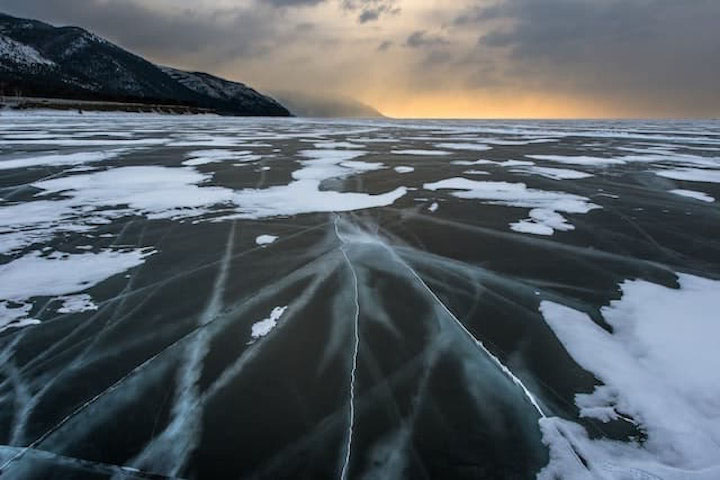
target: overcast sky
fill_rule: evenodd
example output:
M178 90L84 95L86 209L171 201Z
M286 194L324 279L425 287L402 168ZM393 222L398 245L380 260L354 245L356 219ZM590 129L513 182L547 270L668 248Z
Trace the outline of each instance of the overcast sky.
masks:
M387 115L409 117L577 117L720 116L720 0L2 0L0 10L13 15L35 18L55 24L82 26L156 62L187 69L206 71L244 82L264 91L297 91L346 95L374 106Z

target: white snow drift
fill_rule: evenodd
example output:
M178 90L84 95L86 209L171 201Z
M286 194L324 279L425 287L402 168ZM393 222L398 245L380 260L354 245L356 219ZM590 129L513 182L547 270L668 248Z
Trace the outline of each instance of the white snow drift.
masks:
M583 214L600 207L589 202L589 198L562 192L537 190L529 188L524 183L515 183L488 181L477 181L459 177L455 177L431 183L425 183L424 188L430 190L453 190L452 195L459 198L484 200L489 204L526 208L530 208L530 218L511 224L511 229L520 232L541 235L552 235L555 230L573 230L574 226L568 223L564 217L558 212Z
M628 280L621 284L623 296L602 309L603 318L613 329L612 334L598 326L586 314L552 302L542 301L541 311L546 321L568 352L580 366L594 374L603 384L590 394L580 394L575 397L582 416L593 417L603 422L626 416L647 434L645 443L613 441L606 439L590 439L584 428L571 422L554 418L541 420L545 442L551 447L551 461L540 478L554 478L553 473L562 473L561 478L595 479L654 478L667 480L720 478L720 368L720 357L717 353L717 339L720 335L720 322L716 313L720 310L720 282L684 274L679 274L680 289L671 289L641 280ZM566 440L557 435L560 428L589 463L590 469L605 476L598 477L580 467L576 459L569 456Z

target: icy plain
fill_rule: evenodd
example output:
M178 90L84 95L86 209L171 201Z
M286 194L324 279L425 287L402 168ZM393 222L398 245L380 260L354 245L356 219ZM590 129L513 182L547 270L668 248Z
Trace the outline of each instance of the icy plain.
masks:
M350 479L481 478L715 480L720 475L720 253L720 122L550 122L251 119L113 114L37 113L0 113L0 476L11 479L80 478L317 478Z

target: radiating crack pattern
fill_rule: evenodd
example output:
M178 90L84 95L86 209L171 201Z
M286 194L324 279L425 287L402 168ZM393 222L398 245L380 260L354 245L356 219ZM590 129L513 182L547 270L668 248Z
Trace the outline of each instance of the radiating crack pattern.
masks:
M618 479L625 478L714 478L720 476L719 387L710 380L719 362L712 340L720 333L710 313L720 309L719 127L713 122L524 122L262 119L103 115L0 114L0 182L0 473L8 479L81 478L327 478L352 479L459 478ZM92 142L102 135L105 153Z

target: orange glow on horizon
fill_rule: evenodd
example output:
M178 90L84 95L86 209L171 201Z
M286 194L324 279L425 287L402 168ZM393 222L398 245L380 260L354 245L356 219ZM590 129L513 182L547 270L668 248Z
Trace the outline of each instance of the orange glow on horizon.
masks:
M367 98L366 103L372 105L384 115L393 118L427 118L466 119L489 118L505 119L516 118L542 118L546 119L557 118L616 118L629 117L633 114L615 105L604 105L597 101L557 96L539 95L517 95L504 93L496 94L463 92L459 94L446 94L420 95L403 98Z

